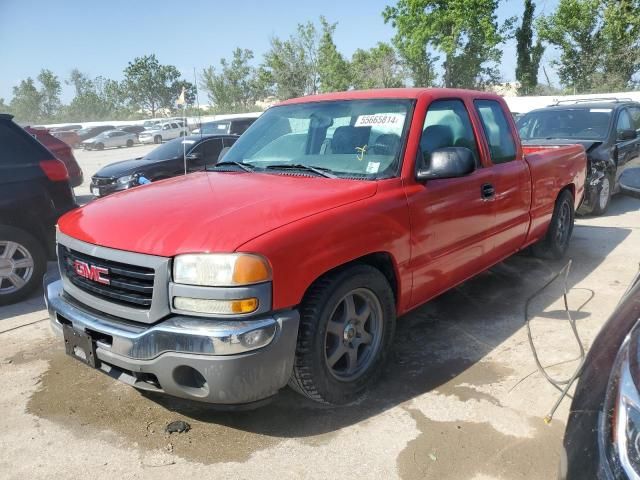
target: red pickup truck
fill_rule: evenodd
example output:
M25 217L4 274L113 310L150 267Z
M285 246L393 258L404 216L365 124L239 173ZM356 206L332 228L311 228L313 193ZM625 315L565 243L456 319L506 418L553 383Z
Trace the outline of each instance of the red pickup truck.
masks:
M396 318L526 247L549 258L564 255L573 229L574 213L583 196L587 161L582 146L522 147L509 111L500 96L480 92L443 89L386 89L321 95L289 100L266 111L209 171L163 181L101 199L63 216L59 221L58 250L61 279L47 279L46 297L53 328L64 336L67 353L138 388L216 404L251 404L272 396L287 384L313 400L340 405L353 400L377 377L392 342Z

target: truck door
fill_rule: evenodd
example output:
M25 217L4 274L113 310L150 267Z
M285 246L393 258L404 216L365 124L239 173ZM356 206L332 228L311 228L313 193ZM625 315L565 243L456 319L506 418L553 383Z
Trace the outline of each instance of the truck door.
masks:
M412 305L418 305L491 265L488 259L492 247L489 232L493 229L494 219L490 188L492 172L483 165L475 133L465 104L459 98L433 101L427 112L423 128L418 161L424 166L429 164L431 152L440 148L456 146L468 148L475 155L477 168L469 175L458 178L430 180L424 183L412 184L406 188L410 215L412 253L411 266L413 273Z
M514 132L503 107L497 100L479 99L474 101L475 108L481 123L489 153L494 191L493 206L495 210L495 219L493 228L490 233L494 243L492 255L495 261L501 260L519 250L524 243L529 226L530 218L531 186L529 170L523 158L521 149L515 139Z

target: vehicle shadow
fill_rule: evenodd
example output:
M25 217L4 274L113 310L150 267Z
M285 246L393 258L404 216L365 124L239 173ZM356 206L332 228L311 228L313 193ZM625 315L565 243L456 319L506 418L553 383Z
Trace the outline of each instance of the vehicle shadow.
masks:
M43 289L40 287L29 296L29 297L22 301L11 305L4 306L0 306L0 321L12 319L15 317L26 315L41 311L46 308L43 296ZM47 272L54 272L57 268L56 262L48 262L47 268Z
M624 194L616 194L611 200L609 207L602 217L609 217L616 216L630 212L636 211L640 209L640 199ZM585 217L588 218L593 218L591 217Z
M288 389L284 389L272 403L253 411L220 412L202 404L151 394L144 395L167 408L194 420L222 425L235 429L279 438L306 437L335 431L364 420L428 392L438 389L476 364L524 325L524 307L526 299L535 292L566 264L566 260L553 262L540 260L526 255L516 255L399 319L393 348L379 382L371 388L363 399L352 405L337 407L324 406L306 399ZM568 255L574 259L568 282L569 288L586 277L630 234L630 229L587 226L577 226ZM562 296L562 282L555 282L543 297L544 309ZM575 319L585 318L578 307L573 313Z

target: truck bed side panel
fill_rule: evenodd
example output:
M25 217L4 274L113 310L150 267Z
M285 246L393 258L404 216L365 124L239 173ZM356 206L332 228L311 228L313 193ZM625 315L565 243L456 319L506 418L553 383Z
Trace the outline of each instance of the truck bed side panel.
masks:
M526 146L522 148L525 158L530 167L532 183L531 224L526 243L530 244L544 236L547 230L553 212L556 199L563 188L570 186L574 197L574 207L578 207L584 194L584 185L586 174L586 155L583 147L579 145L569 145L565 146Z

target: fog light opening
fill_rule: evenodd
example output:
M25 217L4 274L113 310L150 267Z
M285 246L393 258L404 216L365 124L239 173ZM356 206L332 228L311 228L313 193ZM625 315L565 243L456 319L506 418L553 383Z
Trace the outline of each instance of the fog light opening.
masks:
M207 381L201 373L192 367L184 365L175 368L173 372L173 378L177 385L187 391L191 395L201 397L209 395L209 387Z

